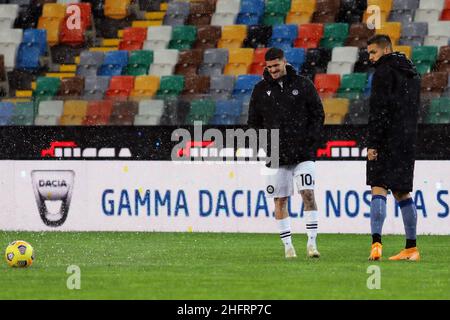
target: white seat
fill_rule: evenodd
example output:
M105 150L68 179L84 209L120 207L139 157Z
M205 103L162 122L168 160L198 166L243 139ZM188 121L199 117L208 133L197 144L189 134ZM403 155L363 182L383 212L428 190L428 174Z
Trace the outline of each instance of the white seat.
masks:
M419 7L419 9L431 9L435 10L442 11L444 6L444 0L420 0Z
M330 61L328 64L327 69L327 73L330 74L337 74L341 75L353 73L354 67L354 63L350 62L342 62Z
M20 44L22 41L23 33L23 29L2 29L4 30L0 30L0 43L7 43Z
M437 21L439 22L435 22L429 23L428 28L428 35L431 36L444 36L448 37L450 34L450 21Z
M35 119L35 125L52 126L60 125L59 124L59 119L61 118L54 116L47 116L37 115Z
M218 0L216 4L216 8L215 13L233 13L237 15L239 13L240 9L240 4L241 0Z
M146 50L158 50L165 49L168 47L169 43L169 41L163 40L148 40L144 41L143 49Z
M231 13L214 13L211 20L211 25L221 26L234 25L237 17L237 14Z
M141 126L150 125L159 125L160 123L161 118L160 116L142 115L135 115L134 121L134 125L138 125L136 126L143 125Z
M139 104L138 114L140 115L153 116L162 116L162 115L164 111L164 101L162 100L141 100Z
M178 61L178 59L179 51L175 49L163 49L161 50L155 50L154 53L154 63L159 64L165 64L176 65Z
M16 56L18 47L18 45L13 43L0 43L0 55L4 55L4 64L6 68L11 69L15 67Z
M449 41L449 37L445 36L426 36L424 40L424 46L434 46L438 47L447 46Z
M152 64L150 67L149 71L149 75L159 76L160 77L162 76L173 75L175 66L174 65L164 64Z
M438 10L418 9L417 9L415 13L414 22L424 22L431 23L439 20L441 13L442 12Z
M147 36L146 40L144 44L144 49L151 49L151 50L168 48L167 47L172 37L172 26L151 26L147 28Z
M38 115L45 116L53 116L60 117L63 113L64 105L64 101L56 100L53 100L49 101L41 101L39 104L38 111Z
M1 4L0 7L0 30L5 29L11 29L18 14L19 6L20 5L14 4Z
M358 59L358 47L334 47L332 51L332 60L330 61L343 62L350 62L355 63Z

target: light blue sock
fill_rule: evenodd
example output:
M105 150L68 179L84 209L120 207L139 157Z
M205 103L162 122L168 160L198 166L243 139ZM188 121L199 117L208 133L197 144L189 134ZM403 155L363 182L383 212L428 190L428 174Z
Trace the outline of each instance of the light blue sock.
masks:
M417 239L416 238L417 214L416 207L414 202L411 198L398 202L401 209L404 225L406 237L406 239L413 240Z
M382 233L382 229L383 225L386 215L386 197L381 195L375 195L373 196L372 196L370 212L371 230L372 235L377 234L381 235Z

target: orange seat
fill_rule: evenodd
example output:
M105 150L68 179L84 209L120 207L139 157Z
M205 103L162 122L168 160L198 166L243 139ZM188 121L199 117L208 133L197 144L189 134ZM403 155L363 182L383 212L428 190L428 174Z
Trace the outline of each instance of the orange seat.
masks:
M134 86L134 77L132 76L113 76L110 81L109 88L106 92L105 95L107 98L111 98L119 100L126 100L130 94Z
M57 3L45 3L43 6L42 17L50 17L63 19L66 15L66 6L65 4Z
M104 8L104 12L105 16L106 16L113 19L123 19L129 15L128 13L128 9L130 5L131 1L132 0L105 0Z
M264 71L265 67L265 55L268 50L268 48L256 48L254 52L253 60L250 69L249 74L253 74L262 75Z
M315 78L314 79L314 84L317 90L319 95L323 98L332 97L337 91L340 86L340 75L336 74L316 74Z
M244 40L247 36L247 25L231 25L229 26L223 26L221 36L221 38L218 43L218 48L229 48L227 49L241 48Z
M134 88L131 92L130 97L134 100L139 100L143 98L150 98L154 96L158 90L160 83L160 79L158 76L148 75L149 76L145 75L141 76L136 76L134 84Z
M123 32L123 39L119 44L119 50L141 50L143 46L143 44L147 37L147 28L128 27L130 28L126 28Z
M294 41L295 47L305 48L309 49L310 48L315 48L319 47L320 41L322 39L324 31L324 24L314 23L312 24L304 24L299 26L298 31L298 38Z
M83 123L85 125L108 125L109 121L112 111L113 102L110 100L104 100L102 101L89 101L88 103L86 117Z

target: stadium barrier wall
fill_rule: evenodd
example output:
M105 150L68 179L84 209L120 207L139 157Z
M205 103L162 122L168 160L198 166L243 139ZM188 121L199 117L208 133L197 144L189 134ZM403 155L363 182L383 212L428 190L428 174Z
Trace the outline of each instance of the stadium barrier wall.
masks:
M273 233L277 230L273 212L273 201L264 195L263 163L188 163L164 161L39 161L7 160L0 162L1 209L0 230L53 231L163 231L186 232L242 232ZM369 187L365 185L365 161L318 161L316 169L316 199L319 211L319 230L323 233L370 233L369 213L370 195ZM415 182L413 196L418 208L418 234L450 234L450 161L416 161ZM383 232L391 234L404 234L401 212L390 194L387 203L388 213ZM305 233L305 227L300 196L296 194L289 203L289 211L292 218L293 233ZM67 211L67 218L58 225L58 213ZM47 223L40 215L45 203L50 214L46 215Z

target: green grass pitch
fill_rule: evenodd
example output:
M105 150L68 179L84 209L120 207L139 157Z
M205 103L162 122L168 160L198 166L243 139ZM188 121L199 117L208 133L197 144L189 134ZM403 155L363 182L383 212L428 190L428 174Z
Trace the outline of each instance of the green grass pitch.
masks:
M302 234L294 234L293 239L299 258L292 260L286 260L281 242L277 234L170 233L94 232L75 233L71 232L0 232L0 242L3 254L8 243L14 240L26 240L34 247L36 259L33 265L26 269L16 269L8 267L3 257L0 266L0 299L221 299L427 299L450 299L450 257L449 250L450 236L419 236L418 243L422 258L420 262L395 262L386 260L404 246L404 237L388 235L384 236L384 260L376 263L367 261L370 247L369 235L319 234L318 243L322 258L313 260L305 258L306 236ZM81 290L68 290L66 283L70 275L66 272L69 265L78 265L81 271ZM381 289L367 289L367 280L372 274L367 272L370 265L380 266Z

